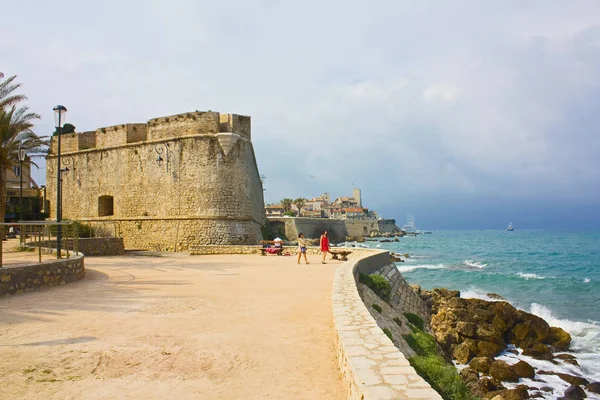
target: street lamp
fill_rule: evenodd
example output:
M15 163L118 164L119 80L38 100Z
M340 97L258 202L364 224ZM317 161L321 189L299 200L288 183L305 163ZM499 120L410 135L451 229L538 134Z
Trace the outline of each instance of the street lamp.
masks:
M58 105L53 108L55 120L55 125L57 132L57 199L56 210L57 232L57 258L61 258L61 251L62 229L60 224L62 216L61 195L61 162L60 158L61 148L61 140L62 128L65 121L65 117L67 110L63 105Z
M19 174L20 176L20 222L24 221L23 220L23 162L26 156L26 150L24 147L20 146L18 150L18 156L20 164ZM23 245L23 227L21 224L20 229L20 244Z

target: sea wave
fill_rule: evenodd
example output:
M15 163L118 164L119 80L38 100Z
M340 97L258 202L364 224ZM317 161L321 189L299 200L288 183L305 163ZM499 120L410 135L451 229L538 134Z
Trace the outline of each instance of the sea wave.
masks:
M486 292L478 288L472 286L470 289L461 291L460 296L462 298L471 298L484 300L491 301L505 301L505 300L501 298L491 297L488 292Z
M586 277L584 280L584 283L589 283L591 280L590 279Z
M462 263L465 265L469 267L478 268L484 268L488 266L488 264L480 262L476 262L471 260L466 260Z
M591 320L587 322L572 321L567 319L559 319L553 316L551 310L537 303L532 303L531 308L529 312L543 318L551 326L556 326L561 328L568 332L572 337L571 348L585 374L592 377L594 381L600 381L600 322Z
M538 275L534 273L529 273L517 272L515 275L525 279L527 280L532 279L546 279L546 277Z
M421 264L421 265L399 266L397 266L397 269L402 273L412 272L413 271L417 269L428 269L432 270L441 269L447 268L442 264L433 265L431 264Z

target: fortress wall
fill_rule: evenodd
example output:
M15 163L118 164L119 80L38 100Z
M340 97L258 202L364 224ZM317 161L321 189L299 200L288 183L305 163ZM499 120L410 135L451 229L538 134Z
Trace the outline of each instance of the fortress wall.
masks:
M219 113L210 111L208 112L193 112L152 119L148 121L148 140L158 140L184 136L188 135L209 134L219 133Z
M270 220L285 223L285 233L288 239L293 240L297 239L298 233L303 232L306 238L319 238L323 230L327 229L332 242L341 242L345 240L347 236L357 236L357 237L369 235L373 231L381 231L381 225L387 230L381 232L393 232L395 228L395 220L386 220L382 225L379 220L342 220L323 218L306 218L298 217L296 218L269 218Z
M264 204L262 187L251 141L239 139L228 156L224 155L216 136L201 134L197 136L173 137L163 141L130 143L125 141L143 138L144 133L139 124L129 124L96 135L96 149L72 152L66 156L73 157L74 171L63 177L62 203L63 219L119 221L126 248L161 250L185 250L192 244L256 244L261 239L260 226L264 220ZM51 218L56 218L56 157L50 154L47 158L47 195L51 203ZM105 200L112 197L113 214L108 216ZM214 121L218 113L204 113ZM157 158L161 149L162 165L158 165ZM100 148L109 145L117 146L106 151Z
M78 151L78 135L74 133L70 134L65 134L61 135L61 154L67 152ZM53 135L51 145L51 150L53 153L57 153L58 142L54 139L58 137Z
M127 143L126 138L127 137L125 125L110 126L112 127L101 128L96 131L96 148L106 148L110 147L121 146Z
M381 220L378 220L378 230L383 233L394 233L397 229L396 223L395 219L385 219Z
M248 116L239 115L235 114L220 114L220 124L219 126L220 132L232 132L236 133L245 138L249 140L251 139L251 118Z
M126 124L126 143L129 143L145 141L147 140L147 124Z
M365 236L369 235L371 231L378 231L378 220L345 220L348 236Z
M96 132L94 131L87 131L89 132L85 132L77 134L78 138L78 145L77 150L83 150L92 149L96 147Z

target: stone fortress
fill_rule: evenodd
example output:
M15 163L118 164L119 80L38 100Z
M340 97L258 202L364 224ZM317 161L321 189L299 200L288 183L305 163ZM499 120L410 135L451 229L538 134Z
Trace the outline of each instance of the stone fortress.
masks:
M145 123L125 124L102 128L95 131L61 135L62 218L99 224L115 225L118 233L123 236L125 248L158 251L189 251L200 245L257 244L262 237L260 228L265 223L263 192L251 139L251 121L249 116L199 111L152 119ZM47 162L47 198L50 202L51 219L56 219L57 157L57 136L53 136Z

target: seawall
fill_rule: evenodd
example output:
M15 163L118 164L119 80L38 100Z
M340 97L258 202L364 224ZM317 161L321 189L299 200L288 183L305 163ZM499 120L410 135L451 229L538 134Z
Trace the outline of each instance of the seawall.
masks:
M362 251L355 254L356 258L341 265L337 270L335 275L332 295L334 326L339 366L349 393L348 399L376 399L380 400L393 399L443 399L427 382L422 379L410 365L406 357L383 332L381 322L376 320L369 311L361 298L357 281L359 273L373 273L386 274L394 280L395 289L393 298L399 306L418 311L422 305L410 293L414 294L396 269L397 274L391 271L389 251Z
M344 241L346 237L351 236L359 237L368 235L373 231L385 233L393 233L396 228L395 220L391 219L379 220L342 220L326 218L316 218L294 217L287 218L283 217L269 217L270 223L285 233L286 237L291 240L296 240L300 231L308 238L319 238L323 231L327 228L331 241L338 242Z

